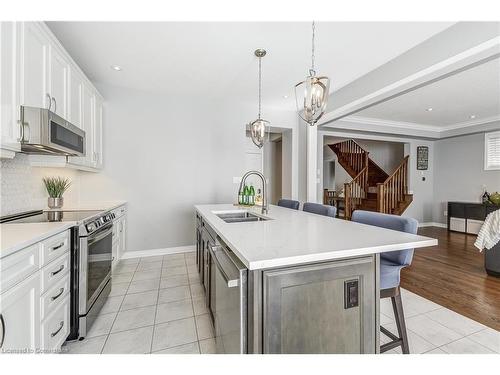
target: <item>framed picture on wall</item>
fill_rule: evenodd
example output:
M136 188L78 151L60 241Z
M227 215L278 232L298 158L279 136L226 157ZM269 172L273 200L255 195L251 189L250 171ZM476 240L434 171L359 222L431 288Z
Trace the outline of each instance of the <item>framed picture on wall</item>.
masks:
M428 160L429 148L426 146L418 146L417 149L417 170L427 170L428 168Z

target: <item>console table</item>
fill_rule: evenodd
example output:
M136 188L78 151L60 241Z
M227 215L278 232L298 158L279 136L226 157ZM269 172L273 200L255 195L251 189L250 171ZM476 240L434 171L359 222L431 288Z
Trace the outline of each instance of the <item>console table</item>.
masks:
M487 215L492 212L500 209L500 206L492 204L488 204L469 202L448 202L448 218L447 220L448 230L453 231L474 234L478 234L479 231Z

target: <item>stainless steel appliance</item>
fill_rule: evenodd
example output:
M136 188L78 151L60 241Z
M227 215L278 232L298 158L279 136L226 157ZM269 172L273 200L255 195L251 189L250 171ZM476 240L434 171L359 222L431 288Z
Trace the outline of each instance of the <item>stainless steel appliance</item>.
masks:
M20 129L21 151L25 153L36 154L60 155L79 156L85 156L86 151L85 146L85 132L48 109L32 107L21 106L20 111L21 124Z
M210 250L213 268L211 269L213 284L214 291L210 291L215 301L211 304L210 308L214 317L215 324L215 336L217 353L247 353L247 269L228 247L221 243L221 245L212 246Z
M111 287L112 247L113 225L113 221L115 214L111 212L107 212L99 216L83 222L79 227L79 236L78 293L79 319L78 338L84 338L92 325L110 293Z

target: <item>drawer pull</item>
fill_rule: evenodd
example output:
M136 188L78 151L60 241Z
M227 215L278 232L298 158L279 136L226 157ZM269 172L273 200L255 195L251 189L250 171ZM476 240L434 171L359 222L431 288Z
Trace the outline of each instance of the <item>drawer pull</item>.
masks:
M56 246L51 249L51 251L53 251L57 250L62 247L63 247L65 243L63 240L63 242Z
M4 315L0 314L0 324L1 328L0 343L0 348L2 347L4 342L5 336L5 325L4 321L3 316Z
M61 321L60 324L60 326L55 332L51 333L51 337L53 337L57 335L62 329L64 326L64 321Z
M61 272L65 267L63 266L65 265L61 265L59 269L57 271L51 272L51 276L54 276Z
M64 288L60 288L60 289L59 293L55 296L53 296L52 295L51 300L54 301L60 297L64 292L65 289Z

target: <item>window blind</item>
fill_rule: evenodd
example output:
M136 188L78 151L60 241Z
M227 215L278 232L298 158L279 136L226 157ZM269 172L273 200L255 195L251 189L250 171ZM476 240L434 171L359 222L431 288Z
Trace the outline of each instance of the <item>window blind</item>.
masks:
M485 169L500 169L500 132L496 132L490 133L485 134Z

